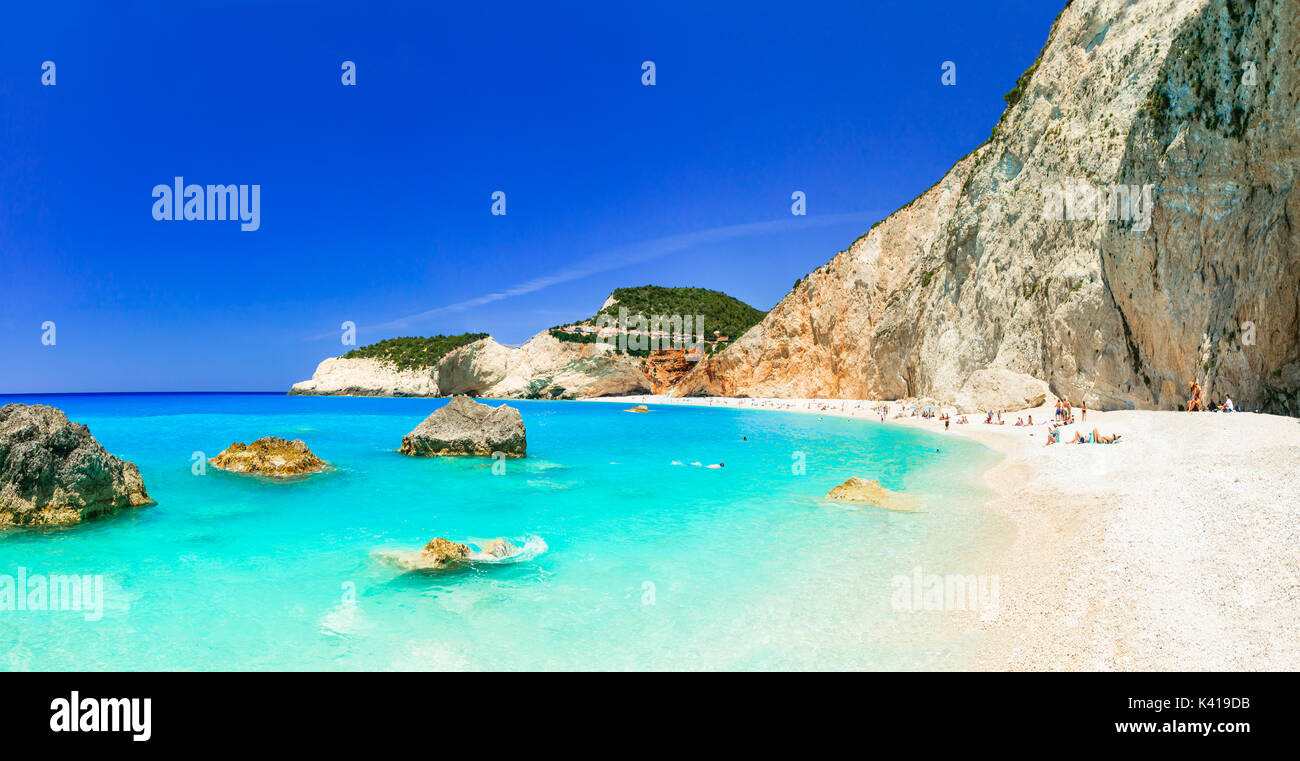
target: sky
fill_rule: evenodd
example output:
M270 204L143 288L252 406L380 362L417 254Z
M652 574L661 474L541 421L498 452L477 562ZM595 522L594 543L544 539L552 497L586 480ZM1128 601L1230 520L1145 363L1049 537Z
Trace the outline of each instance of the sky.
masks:
M358 346L393 336L484 332L513 345L548 327L591 316L614 288L647 284L718 289L764 310L878 221L932 185L953 163L987 138L1017 77L1034 61L1063 2L696 2L401 3L353 2L21 3L0 7L0 393L139 391L279 391L309 377L320 360L344 353L342 324L355 323ZM243 230L240 221L155 219L155 188L183 183L259 186L257 230ZM806 214L792 214L794 192L805 194ZM955 65L956 85L943 84L945 61ZM344 61L355 64L355 85L344 84ZM495 192L505 193L504 214L492 214ZM646 61L654 62L654 85L643 84Z

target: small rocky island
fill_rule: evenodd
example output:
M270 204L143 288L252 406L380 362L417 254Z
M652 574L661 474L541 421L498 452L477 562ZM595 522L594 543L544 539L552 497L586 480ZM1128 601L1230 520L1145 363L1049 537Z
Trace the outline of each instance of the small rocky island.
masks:
M280 477L313 473L328 469L328 464L310 451L303 441L268 436L258 439L248 446L241 442L234 442L226 449L207 461L211 465L219 469L237 473L257 474Z
M0 527L31 525L67 525L126 508L154 504L146 492L137 466L111 455L93 437L86 425L71 422L61 410L44 405L8 404L0 408Z
M518 552L518 548L505 539L497 538L484 542L477 552L468 545L444 539L440 537L436 537L420 550L406 553L385 553L383 556L405 569L415 571L448 569L459 565L467 561L477 560L490 562L507 558Z
M504 405L495 408L475 401L466 396L454 396L450 402L430 415L403 438L400 453L412 456L490 456L498 450L511 457L524 457L526 453L526 433L521 414L517 409Z
M870 481L857 477L852 477L832 489L826 496L827 500L856 502L869 504L888 510L907 512L918 511L919 503L914 496L896 493L880 485L878 481Z

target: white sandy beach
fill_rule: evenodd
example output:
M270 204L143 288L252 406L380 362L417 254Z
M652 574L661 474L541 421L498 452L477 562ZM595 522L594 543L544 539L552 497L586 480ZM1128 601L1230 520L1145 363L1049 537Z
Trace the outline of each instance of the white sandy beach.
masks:
M991 564L1000 584L998 617L984 622L973 614L954 615L961 626L986 630L976 667L997 670L1295 670L1300 664L1300 420L1272 415L1132 411L1088 412L1087 421L1063 428L1062 442L1072 438L1075 430L1123 435L1116 445L1044 445L1052 407L1002 415L1006 425L985 425L980 414L946 432L981 442L1006 456L984 476L998 495L989 505L1013 521L1017 537ZM619 404L677 404L783 410L879 420L879 402L844 400L631 397L599 399ZM888 402L889 422L943 432L943 422L915 417L897 402ZM1036 427L1014 427L1017 418L1032 414Z

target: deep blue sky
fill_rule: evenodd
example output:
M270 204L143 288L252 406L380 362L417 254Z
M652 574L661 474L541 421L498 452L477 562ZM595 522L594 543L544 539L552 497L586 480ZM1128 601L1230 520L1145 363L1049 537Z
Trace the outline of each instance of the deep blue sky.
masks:
M512 344L554 324L591 315L613 287L648 284L713 287L767 310L807 273L925 188L988 135L1017 76L1034 60L1063 1L913 2L573 3L386 4L382 3L22 3L0 9L0 393L183 390L283 390L341 351L339 324L354 320L360 344L395 335L484 331ZM237 222L155 222L151 190L178 175L193 183L261 184L261 230L241 233ZM357 63L357 87L340 84L343 60ZM790 215L794 190L807 193L807 217ZM507 192L507 216L489 213L494 190ZM957 63L957 86L940 85L945 60ZM657 85L641 86L641 62L657 65ZM40 85L44 60L56 63L56 86ZM57 345L41 345L41 324L56 323Z

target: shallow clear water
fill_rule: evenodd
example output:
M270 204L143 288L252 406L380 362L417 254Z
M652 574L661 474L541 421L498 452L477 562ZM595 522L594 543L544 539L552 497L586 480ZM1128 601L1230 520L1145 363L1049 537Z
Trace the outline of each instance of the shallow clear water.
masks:
M614 403L515 402L527 425L529 455L495 476L489 459L407 458L396 453L401 437L446 400L216 394L0 397L0 402L52 403L85 424L110 452L137 463L156 505L70 528L0 532L0 574L103 574L105 601L100 621L73 611L0 611L0 669L763 669L961 668L976 643L937 612L898 613L891 604L892 578L921 566L928 573L976 573L1011 529L984 508L978 473L997 459L990 450L941 435L808 414L652 405L652 414L630 414ZM337 470L289 482L191 469L196 450L212 456L230 444L266 435L300 438ZM403 573L376 553L419 548L437 535L454 540L539 537L548 549L532 559L435 573ZM852 475L878 479L887 487L923 496L927 511L910 515L824 501L825 492ZM722 470L672 465L672 460L726 463Z

